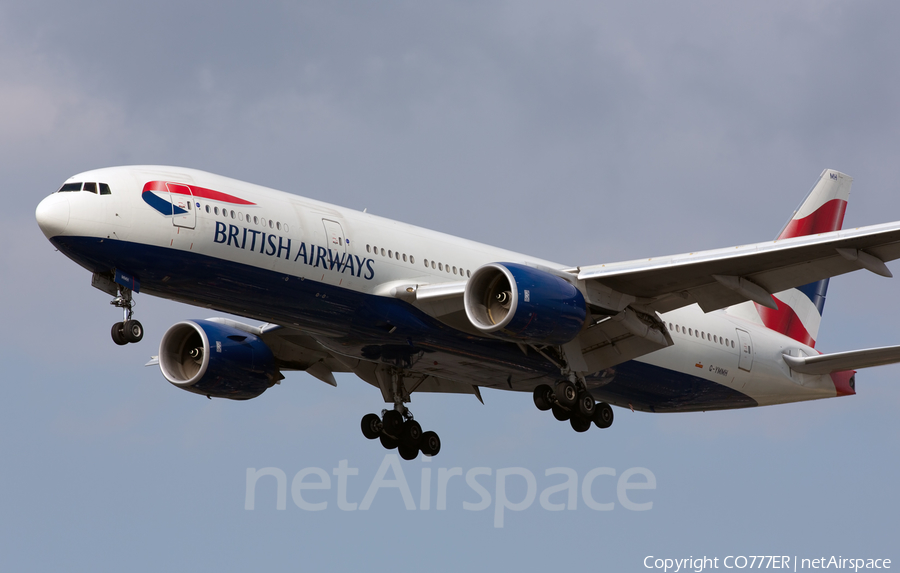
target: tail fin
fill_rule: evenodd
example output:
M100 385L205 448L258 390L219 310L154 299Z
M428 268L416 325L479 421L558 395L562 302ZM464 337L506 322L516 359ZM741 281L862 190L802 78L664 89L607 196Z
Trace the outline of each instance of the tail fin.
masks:
M829 281L826 279L774 294L778 309L773 310L749 301L728 309L729 313L752 320L814 348L820 325ZM837 171L826 169L779 234L777 240L841 230L853 178Z

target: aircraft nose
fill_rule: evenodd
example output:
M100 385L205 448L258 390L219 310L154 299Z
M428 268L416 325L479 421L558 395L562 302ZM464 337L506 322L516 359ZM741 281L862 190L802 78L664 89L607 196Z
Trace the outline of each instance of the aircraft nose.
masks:
M43 233L48 239L63 233L67 226L69 221L69 204L67 194L59 193L54 193L40 202L36 209L35 215L38 223Z

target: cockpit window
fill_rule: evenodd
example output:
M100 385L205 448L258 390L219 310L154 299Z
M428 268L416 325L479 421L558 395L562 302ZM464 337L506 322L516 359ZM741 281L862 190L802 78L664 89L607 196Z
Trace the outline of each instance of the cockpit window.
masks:
M85 183L77 182L75 183L66 183L60 188L58 192L71 192L84 191L97 194L99 188L99 195L111 195L111 190L109 185L105 183L87 182Z

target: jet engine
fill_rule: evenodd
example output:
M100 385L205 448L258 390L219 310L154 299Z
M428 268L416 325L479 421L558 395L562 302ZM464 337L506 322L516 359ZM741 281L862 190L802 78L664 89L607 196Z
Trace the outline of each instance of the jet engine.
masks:
M257 397L282 378L276 366L272 352L260 338L252 334L210 320L194 320L176 323L165 332L161 340L158 359L160 368L165 378L173 384L185 390L207 396L243 400Z
M581 292L566 280L551 273L523 265L511 263L490 263L474 271L466 286L464 297L465 311L470 322L481 332L506 340L525 343L562 345L574 339L584 326L587 315L586 302Z

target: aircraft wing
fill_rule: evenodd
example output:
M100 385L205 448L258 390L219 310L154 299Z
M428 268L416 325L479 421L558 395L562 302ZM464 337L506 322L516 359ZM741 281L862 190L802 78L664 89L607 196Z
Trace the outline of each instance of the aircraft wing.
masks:
M884 263L900 257L900 221L885 224L714 250L616 263L579 267L576 275L583 284L590 304L619 312L628 306L660 312L664 312L695 303L708 312L749 300L775 309L771 294L863 268L884 276L892 276Z
M834 372L851 370L884 365L900 362L900 346L884 347L811 356L803 356L797 357L784 354L784 360L792 370L806 374L829 374Z
M344 356L331 351L316 338L302 331L273 324L254 326L223 318L212 318L210 320L259 336L273 353L278 369L289 371L303 371L328 384L336 386L335 372L352 372L365 381L385 391L381 380L379 380L378 364ZM418 392L472 394L481 400L480 392L477 387L465 382L432 376L419 376L410 379L408 387L413 388ZM385 393L385 400L391 402L391 397ZM146 365L156 364L155 359Z

